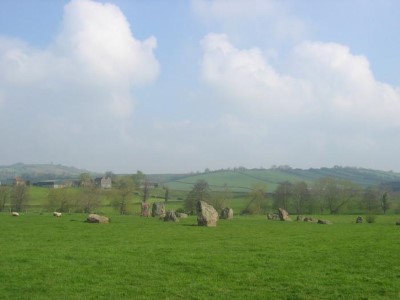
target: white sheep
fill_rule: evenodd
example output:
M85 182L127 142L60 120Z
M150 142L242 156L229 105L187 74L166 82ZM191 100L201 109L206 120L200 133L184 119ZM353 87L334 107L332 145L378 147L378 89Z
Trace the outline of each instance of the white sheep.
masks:
M53 216L57 217L61 217L62 215L62 213L60 212L53 212Z
M19 213L17 212L12 212L11 215L15 217L18 217L19 215Z

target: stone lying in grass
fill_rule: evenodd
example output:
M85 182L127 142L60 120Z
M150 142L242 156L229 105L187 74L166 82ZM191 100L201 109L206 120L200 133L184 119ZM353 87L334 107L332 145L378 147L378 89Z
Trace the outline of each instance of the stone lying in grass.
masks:
M86 222L89 223L109 223L110 221L111 220L107 217L95 214L91 214L87 217Z
M189 216L185 213L179 212L177 212L175 213L178 218L186 218Z
M163 221L164 219L164 222L172 221L173 222L179 222L179 220L174 211L168 211L165 215Z
M19 215L19 213L17 212L13 212L12 211L11 216L16 217L20 216Z
M317 219L310 217L305 217L303 221L305 222L309 222L316 223L318 222L318 219Z
M304 221L305 217L300 215L298 215L296 219L296 221L300 221L300 222Z
M270 220L280 220L279 215L277 214L268 213L267 215L267 219Z
M327 225L332 224L332 222L328 220L326 220L318 219L318 222L316 223L321 224L329 224Z

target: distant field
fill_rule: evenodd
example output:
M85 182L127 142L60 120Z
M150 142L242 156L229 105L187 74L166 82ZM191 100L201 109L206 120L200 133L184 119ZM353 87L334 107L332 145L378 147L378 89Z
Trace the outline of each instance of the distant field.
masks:
M190 190L195 182L200 179L206 180L210 185L212 189L216 191L224 189L225 183L232 192L247 192L253 185L261 182L267 184L269 192L274 192L279 183L286 181L293 182L304 181L309 184L323 177L328 177L349 180L363 187L371 186L386 182L400 182L400 174L398 173L356 168L339 167L337 168L332 168L310 169L306 170L300 169L274 169L230 171L219 171L197 174L178 175L174 177L172 174L164 175L150 175L150 177L156 181L166 185L171 189L187 191Z
M51 190L47 188L33 186L29 188L29 198L27 211L31 213L45 213L49 210L46 206L48 202L48 195ZM110 205L115 196L111 190L101 190L101 206L95 210L98 212L109 214L115 214L116 210ZM171 190L170 194L170 198L166 205L166 210L176 210L179 208L183 208L185 199L187 195L187 191L177 191ZM228 205L236 211L240 211L245 208L249 200L248 196L245 194L234 194L231 199L226 201L226 205ZM138 195L133 195L128 210L128 214L140 214L140 204L143 196ZM165 191L161 188L156 189L152 189L148 201L151 204L155 202L164 202L164 195ZM70 187L69 192L74 198L80 198L79 189Z
M0 283L0 294L2 299L231 299L400 299L400 226L394 226L397 216L378 216L375 224L354 224L355 216L321 216L332 221L334 225L320 225L309 223L268 221L263 217L236 217L233 221L221 220L216 228L197 227L195 217L190 217L178 223L165 223L155 218L111 215L112 224L87 224L82 222L86 216L82 214L65 215L61 218L55 218L48 214L28 213L15 218L5 213L0 213Z

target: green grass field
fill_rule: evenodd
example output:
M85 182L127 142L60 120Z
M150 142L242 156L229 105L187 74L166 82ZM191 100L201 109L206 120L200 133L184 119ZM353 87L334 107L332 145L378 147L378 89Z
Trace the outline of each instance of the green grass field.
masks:
M378 216L375 224L354 224L355 216L322 216L332 221L334 225L321 225L310 223L268 221L263 217L237 217L232 220L220 220L216 228L197 227L195 217L190 217L178 223L166 223L154 218L111 215L111 224L88 224L83 222L87 215L79 214L65 215L61 218L55 218L48 214L28 213L16 218L1 212L0 217L0 298L5 299L264 299L400 299L400 226L394 226L397 216Z

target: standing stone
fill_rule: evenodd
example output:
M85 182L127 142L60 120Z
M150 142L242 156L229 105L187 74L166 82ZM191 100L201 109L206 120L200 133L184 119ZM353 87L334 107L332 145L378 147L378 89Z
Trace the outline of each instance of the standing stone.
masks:
M170 221L175 222L179 222L179 220L174 211L169 211L165 214L164 219L165 222Z
M142 202L141 207L141 216L145 217L149 217L150 215L150 207L148 203L146 202Z
M210 205L203 201L198 201L197 206L197 217L198 225L201 226L213 227L217 226L217 223L219 218L218 213L214 208L214 207Z
M90 214L87 218L86 222L91 223L109 223L110 219L107 217L95 214Z
M363 217L362 216L358 216L356 220L356 223L363 223Z
M288 213L285 209L281 208L279 208L278 212L280 220L283 221L291 221L291 220Z
M152 217L165 217L166 212L165 207L165 206L164 202L154 202L152 206L152 214L151 212Z
M222 209L220 214L220 218L223 219L233 219L233 209L229 208L230 207L226 207Z

